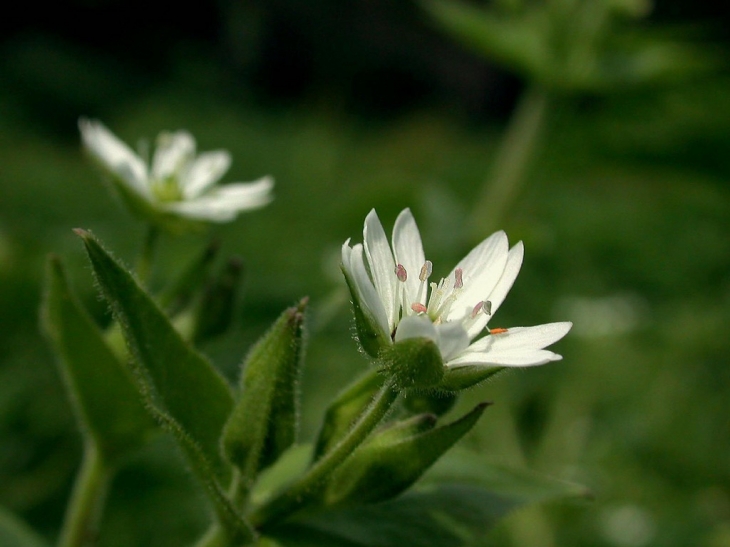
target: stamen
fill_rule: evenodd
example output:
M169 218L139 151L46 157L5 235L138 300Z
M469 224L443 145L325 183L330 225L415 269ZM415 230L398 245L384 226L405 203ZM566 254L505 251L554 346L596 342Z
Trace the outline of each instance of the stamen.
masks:
M455 280L454 289L459 289L463 287L463 271L461 268L457 268L454 273L455 277Z
M489 329L489 333L490 335L503 334L508 332L508 329L504 328L492 328L494 329Z
M407 272L405 268L402 264L398 264L395 269L395 273L399 281L404 282L407 280Z
M432 272L432 261L426 260L420 271L419 278L422 282L426 281L430 276Z
M482 310L484 306L485 302L481 301L480 300L474 307L471 313L471 318L474 319Z
M419 313L427 313L427 307L420 303L412 303L411 308L414 312Z
M492 305L491 301L487 300L488 301L484 301L483 304L484 310L486 314L491 316Z

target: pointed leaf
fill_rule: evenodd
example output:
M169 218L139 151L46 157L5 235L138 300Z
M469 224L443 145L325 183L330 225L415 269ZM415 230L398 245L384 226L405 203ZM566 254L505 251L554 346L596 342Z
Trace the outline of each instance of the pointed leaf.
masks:
M155 426L144 407L141 396L134 383L131 373L108 346L102 333L71 292L59 258L51 257L47 263L46 288L42 309L42 324L59 357L58 364L67 389L84 432L101 452L105 462L110 462L138 448Z
M275 535L284 546L361 547L457 547L483 544L485 537L497 522L513 510L527 503L565 498L587 498L586 488L529 473L503 470L510 476L521 482L524 488L520 494L508 494L492 491L475 481L430 484L422 482L420 486L398 498L380 503L362 506L333 508L314 513L300 515L275 531ZM483 461L483 457L477 457L475 461Z
M334 504L348 502L366 503L383 501L395 497L410 487L437 460L472 428L489 404L483 403L461 418L447 425L432 429L436 417L430 415L424 415L385 430L375 435L373 439L353 454L338 471L328 488L327 503Z
M591 491L582 485L557 479L528 470L493 464L485 460L484 455L458 447L444 455L423 477L421 484L425 486L439 484L445 482L458 482L481 485L497 495L515 505L542 502L554 499L569 498L591 499L592 495Z
M233 406L233 399L230 388L224 379L213 367L210 362L184 341L165 315L139 285L129 272L107 253L89 232L77 230L83 240L102 294L109 303L117 320L122 326L125 338L135 359L139 374L137 376L158 416L168 416L166 423L174 423L199 449L219 479L226 478L230 470L220 453L219 441L223 426ZM205 470L196 466L196 457L189 457L191 463L200 474ZM176 434L187 453L190 446Z
M226 456L241 470L243 480L251 483L261 469L273 463L295 441L298 424L298 383L303 351L304 313L307 300L303 299L298 306L287 309L252 350L245 363L241 379L241 395L232 412L223 432L223 445Z

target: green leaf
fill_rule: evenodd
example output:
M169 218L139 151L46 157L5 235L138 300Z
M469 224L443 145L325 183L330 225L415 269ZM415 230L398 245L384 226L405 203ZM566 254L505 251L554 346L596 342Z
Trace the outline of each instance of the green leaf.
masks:
M464 484L441 484L410 492L394 500L363 506L345 507L297 517L291 523L271 532L285 546L316 545L306 540L316 538L322 547L346 546L359 547L458 547L474 543L485 536L495 523L517 505L480 487Z
M424 476L420 484L433 485L445 482L460 482L480 485L504 499L515 505L543 502L550 500L566 498L583 499L592 499L592 492L583 485L560 480L528 470L493 464L486 461L483 455L459 447L446 453Z
M221 455L219 444L221 432L233 406L233 399L230 387L209 361L184 341L165 315L128 272L108 254L91 234L82 230L76 230L83 240L102 294L110 305L117 321L121 324L125 338L135 359L138 374L136 376L157 418L166 417L163 422L174 434L188 455L194 469L204 476L205 470L197 465L199 457L191 447L196 446L219 480L228 479L230 468Z
M475 481L424 484L396 499L370 505L334 508L297 516L288 523L270 532L286 547L401 547L459 547L482 544L485 537L499 520L518 507L527 503L573 497L586 498L587 492L585 488L528 473L502 470L506 475L504 483L514 482L521 485L519 489L510 493L494 492ZM483 466L483 457L476 456Z
M222 440L225 454L241 471L243 481L251 483L260 470L277 460L280 455L295 442L298 424L298 384L303 352L304 312L307 300L303 299L298 306L287 309L252 350L245 362L241 379L241 395L224 429Z
M49 547L48 543L17 516L0 506L0 544L4 547Z
M482 403L460 419L443 426L433 429L437 417L429 414L418 416L377 433L374 437L352 455L338 471L329 486L326 499L327 503L334 504L350 502L365 503L377 502L393 498L406 490L418 480L426 470L470 430L482 415L488 404Z
M551 45L549 35L551 22L544 10L537 7L526 8L515 14L499 15L493 10L468 4L464 2L449 0L421 0L421 4L426 10L442 27L445 31L464 44L487 58L492 59L531 78L539 78L545 75L549 77L555 61L551 58Z
M329 406L326 412L315 447L313 459L317 460L334 446L351 428L358 418L370 404L373 398L383 384L383 379L372 369L341 392Z
M51 256L47 264L45 296L42 307L42 325L59 357L58 362L61 373L83 431L96 446L107 463L112 462L139 447L155 426L144 407L141 396L134 383L131 373L108 346L102 333L73 295L69 286L59 259Z

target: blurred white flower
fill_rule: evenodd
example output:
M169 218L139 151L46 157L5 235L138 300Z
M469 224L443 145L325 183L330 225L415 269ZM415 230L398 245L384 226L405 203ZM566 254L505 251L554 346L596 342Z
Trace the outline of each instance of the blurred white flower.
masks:
M538 365L561 359L560 355L544 349L565 336L572 326L571 322L560 322L528 327L499 328L487 329L488 322L501 305L514 282L521 266L524 250L521 241L509 249L507 235L502 231L494 233L476 247L439 283L428 282L432 272L432 263L425 259L420 234L410 210L406 209L398 216L394 227L391 248L376 212L372 210L365 219L363 243L350 247L350 239L342 246L342 266L354 300L381 346L409 338L424 337L433 340L439 348L445 366L449 369L471 366L484 367L520 367ZM487 335L476 339L486 329Z
M223 150L206 152L196 155L196 144L192 135L185 131L167 132L160 133L150 166L99 121L82 118L78 123L84 147L112 178L121 195L136 212L148 217L162 218L179 217L197 221L224 222L233 220L239 212L262 207L271 201L272 177L267 177L248 183L216 184L230 166L231 160L229 153Z

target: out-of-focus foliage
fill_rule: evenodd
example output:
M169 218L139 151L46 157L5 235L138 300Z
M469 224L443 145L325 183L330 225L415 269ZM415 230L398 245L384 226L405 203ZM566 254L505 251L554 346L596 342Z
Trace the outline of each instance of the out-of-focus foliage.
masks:
M418 216L435 263L452 263L465 253L460 235L498 139L504 112L484 121L494 104L480 101L481 123L466 123L441 103L424 104L391 118L353 114L352 96L324 78L302 88L299 103L260 101L264 89L231 70L231 59L194 35L188 42L165 30L166 48L138 61L37 29L8 35L0 53L0 328L0 502L53 540L82 449L56 367L37 330L44 257L50 250L64 256L76 292L102 323L110 318L97 296L74 227L92 228L125 262L133 261L142 228L113 203L80 153L75 123L78 114L100 115L130 143L143 134L151 138L162 128L190 128L204 148L226 147L233 155L232 180L248 180L269 171L277 178L276 201L268 208L219 229L228 254L240 254L246 261L246 284L231 333L203 347L231 380L236 376L241 355L283 309L303 294L311 295L311 344L304 379L303 436L311 440L327 401L365 367L365 359L354 358L346 291L337 266L340 244L359 230L365 213L373 206L387 219L409 204ZM730 395L727 325L730 318L730 122L730 80L723 74L682 85L609 98L559 102L551 112L551 136L529 174L526 190L504 227L512 239L525 241L526 259L518 281L498 316L505 326L570 318L575 331L555 348L565 360L524 374L506 374L468 393L453 412L458 415L485 398L496 402L462 444L491 463L519 465L591 487L597 499L590 505L557 504L513 514L490 537L491 545L724 546L730 541L730 427L726 408ZM160 437L121 468L101 531L101 546L180 545L193 540L207 525L202 496L166 437ZM227 18L224 33L243 43L277 44L266 24L257 28L267 40L254 42L253 23L273 16L265 9L261 19ZM203 240L193 236L185 241L164 240L161 269L177 272ZM466 81L512 82L472 58L456 73ZM341 78L371 100L400 79L360 79L380 85L358 86L351 75ZM320 70L329 48L307 49L298 52ZM289 56L279 54L281 79L293 78ZM383 51L412 35L384 40ZM294 36L315 35L304 22ZM378 56L352 63L367 68ZM276 3L276 21L288 10ZM474 100L472 90L453 102ZM348 58L342 47L335 58Z

